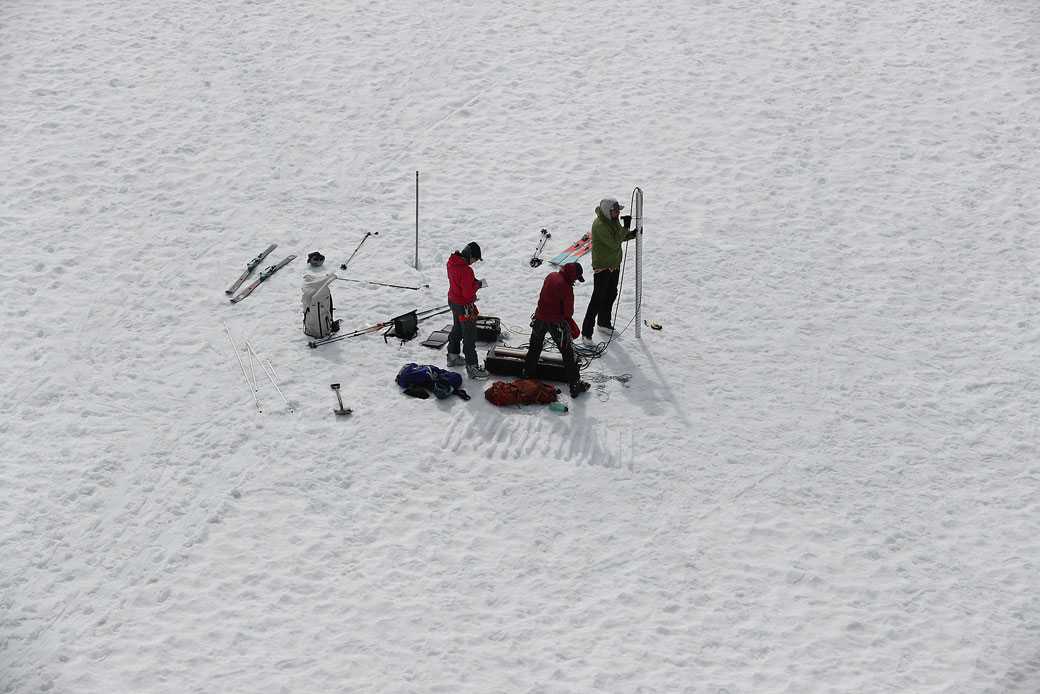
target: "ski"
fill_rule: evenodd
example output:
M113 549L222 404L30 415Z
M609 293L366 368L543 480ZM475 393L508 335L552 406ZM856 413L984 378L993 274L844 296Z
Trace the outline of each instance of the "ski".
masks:
M273 266L270 266L261 272L258 278L251 284L234 297L229 300L233 303L237 303L249 295L262 283L281 268L297 257L294 253Z
M543 261L539 257L540 254L547 240L551 238L551 234L545 229L541 229L540 234L541 234L541 238L536 250L530 260L530 267L537 267L541 265Z
M570 262L573 262L587 253L591 250L591 241L590 237L587 233L578 241L551 260L549 262L555 265L561 266Z
M552 260L550 262L556 263L557 259L561 259L564 258L574 251L590 238L589 234L585 234L577 241L563 251Z
M248 263L246 269L230 288L224 292L229 295L234 294L252 272L277 246L277 244L271 244L269 247Z

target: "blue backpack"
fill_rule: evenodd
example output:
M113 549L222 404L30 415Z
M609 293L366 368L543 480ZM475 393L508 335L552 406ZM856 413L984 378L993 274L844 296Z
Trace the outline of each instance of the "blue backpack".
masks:
M464 399L470 399L467 393L461 389L462 379L460 374L431 365L419 365L412 362L402 367L396 377L397 384L408 391L416 388L431 390L438 399L445 399L453 393Z

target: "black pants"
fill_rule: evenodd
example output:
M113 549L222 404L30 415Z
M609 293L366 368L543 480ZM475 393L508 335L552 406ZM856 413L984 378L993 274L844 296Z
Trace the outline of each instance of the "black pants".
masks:
M447 347L448 354L458 355L461 349L467 365L478 365L478 356L475 348L476 334L476 319L471 317L461 321L461 317L467 317L467 307L449 302L453 318L453 324L449 336Z
M619 270L603 270L595 273L593 291L582 326L582 333L587 337L591 337L596 324L602 326L611 325L611 313L618 294Z
M567 323L549 323L536 319L532 323L533 329L525 362L525 378L537 378L538 362L541 354L546 333L548 332L559 349L562 356L566 379L570 385L579 382L579 372L574 356L571 337Z

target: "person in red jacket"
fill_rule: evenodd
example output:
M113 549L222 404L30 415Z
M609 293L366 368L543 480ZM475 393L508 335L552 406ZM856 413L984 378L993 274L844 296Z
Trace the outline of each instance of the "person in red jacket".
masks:
M471 266L482 259L480 246L475 242L470 242L460 251L455 251L447 260L447 273L449 281L448 302L452 312L453 322L447 345L447 367L460 366L465 364L468 376L473 379L483 379L488 377L488 372L479 365L475 347L477 310L475 305L478 289L487 285L481 280L477 280ZM460 356L460 345L463 352Z
M528 378L536 378L539 358L542 351L546 332L550 334L561 354L571 396L575 397L588 390L589 384L580 380L578 368L574 357L573 340L579 336L580 329L573 319L574 301L573 287L575 281L584 282L582 267L578 262L566 263L558 272L550 274L545 278L531 325L533 329L524 366L524 375Z

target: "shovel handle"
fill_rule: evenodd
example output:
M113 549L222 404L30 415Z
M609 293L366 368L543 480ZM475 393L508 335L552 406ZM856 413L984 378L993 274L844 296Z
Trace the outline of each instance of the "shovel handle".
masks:
M339 409L335 411L338 414L347 414L351 411L344 408L342 400L340 393L340 383L334 383L330 385L336 394L337 400L339 405Z

